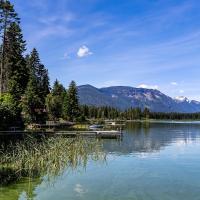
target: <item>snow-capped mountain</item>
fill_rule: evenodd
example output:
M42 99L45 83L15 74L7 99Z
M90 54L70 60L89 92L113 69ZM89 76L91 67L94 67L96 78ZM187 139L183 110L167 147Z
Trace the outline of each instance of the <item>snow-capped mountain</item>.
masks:
M109 106L121 109L123 110L129 108L134 108L138 107L142 109L146 107L155 112L178 112L189 113L200 112L200 102L195 101L191 101L185 97L178 97L174 99L168 96L157 90L152 89L138 88L123 86L116 86L98 89L90 85L83 85L78 87L79 97L81 105L82 104L97 106Z
M175 100L178 102L190 102L190 101L187 97L181 96L177 96L179 97L175 97Z

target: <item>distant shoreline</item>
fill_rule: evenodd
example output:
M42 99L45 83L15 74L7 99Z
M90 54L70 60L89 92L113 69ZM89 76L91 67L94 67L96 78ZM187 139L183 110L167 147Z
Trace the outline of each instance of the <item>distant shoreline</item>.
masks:
M170 120L166 119L167 120L163 119L164 120L156 119L144 119L140 120L126 120L126 122L142 122L157 123L176 123L176 124L180 123L184 123L191 124L189 123L194 124L200 124L200 120L192 120L194 119L188 120L177 120L179 119L174 120Z

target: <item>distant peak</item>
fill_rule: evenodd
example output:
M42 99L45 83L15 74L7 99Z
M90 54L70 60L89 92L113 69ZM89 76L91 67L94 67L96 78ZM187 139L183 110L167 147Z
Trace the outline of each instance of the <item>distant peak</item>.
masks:
M198 104L199 106L200 102L199 101L193 100L192 99L191 103Z
M158 85L149 85L145 84L141 84L136 88L149 89L154 90L158 90L159 89Z
M82 87L89 87L87 88L91 87L89 88L95 88L95 87L89 84L87 84L78 86L79 88Z
M190 102L190 100L186 97L182 96L179 96L175 97L175 100L182 102Z

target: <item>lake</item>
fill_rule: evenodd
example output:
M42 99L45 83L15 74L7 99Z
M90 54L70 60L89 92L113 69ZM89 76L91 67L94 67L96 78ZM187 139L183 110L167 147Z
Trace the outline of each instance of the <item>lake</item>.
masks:
M114 140L103 140L103 151L106 152L106 160L88 160L85 167L80 166L75 169L66 168L62 173L49 180L46 176L34 179L27 178L6 187L1 187L0 192L0 200L25 200L29 199L40 200L133 200L200 200L200 123L172 123L166 122L131 122L126 125L122 141Z

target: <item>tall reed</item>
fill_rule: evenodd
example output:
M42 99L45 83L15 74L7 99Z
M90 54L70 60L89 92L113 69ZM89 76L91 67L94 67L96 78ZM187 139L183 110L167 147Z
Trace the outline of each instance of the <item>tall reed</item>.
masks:
M0 155L0 171L3 171L10 170L14 171L15 176L19 178L22 177L33 177L37 176L46 175L50 177L56 176L63 172L67 168L74 169L80 166L85 167L89 159L105 161L106 157L105 153L102 150L102 143L94 139L85 139L81 138L77 139L58 137L44 138L39 141L35 138L31 137L27 137L25 140L17 142L16 144L11 144L5 148L1 148Z

